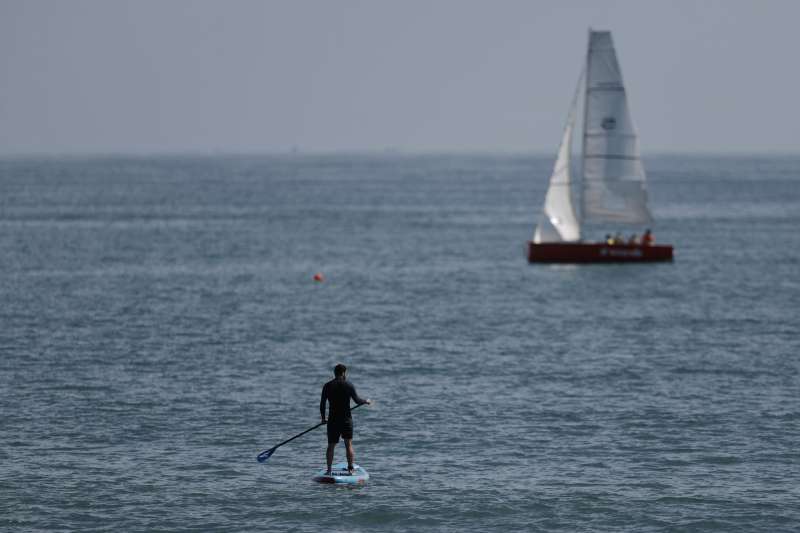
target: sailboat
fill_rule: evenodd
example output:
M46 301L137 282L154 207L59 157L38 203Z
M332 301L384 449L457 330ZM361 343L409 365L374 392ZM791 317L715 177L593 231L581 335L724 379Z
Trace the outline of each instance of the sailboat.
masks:
M608 238L601 242L585 242L582 237L586 225L605 224L618 231L619 225L651 226L653 219L647 204L646 177L639 150L638 139L629 110L626 94L610 31L590 31L586 64L582 72L573 98L543 207L532 240L527 243L528 262L573 263L670 261L674 255L672 245L654 245L648 228L642 240L635 239L627 240ZM580 201L573 205L571 148L580 94L583 93L583 132L580 176L578 186Z

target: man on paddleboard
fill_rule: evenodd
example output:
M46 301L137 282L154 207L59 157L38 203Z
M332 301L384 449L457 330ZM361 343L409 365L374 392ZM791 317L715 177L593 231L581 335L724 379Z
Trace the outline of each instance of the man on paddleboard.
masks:
M354 469L354 452L352 444L353 432L353 423L351 414L350 403L351 398L358 404L371 404L371 399L361 399L356 392L355 388L346 378L346 367L342 364L337 364L334 369L335 378L323 385L320 403L321 422L326 422L326 402L330 403L329 415L327 419L327 427L328 445L326 454L327 466L326 475L330 475L333 461L335 447L339 440L340 436L344 439L349 472L352 476Z

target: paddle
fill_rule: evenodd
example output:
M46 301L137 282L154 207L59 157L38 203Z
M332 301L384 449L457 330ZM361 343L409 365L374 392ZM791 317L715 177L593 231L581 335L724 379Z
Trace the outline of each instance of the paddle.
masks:
M284 445L309 432L327 423L325 422L320 422L320 423L290 438L282 442L271 448L260 453L257 457L258 462L262 463L268 460L272 455L276 449ZM351 411L359 407L365 404L358 404L350 409Z

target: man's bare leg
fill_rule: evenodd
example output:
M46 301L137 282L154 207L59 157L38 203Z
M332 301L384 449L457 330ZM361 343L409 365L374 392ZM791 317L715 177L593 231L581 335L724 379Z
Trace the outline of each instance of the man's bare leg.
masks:
M332 466L334 455L334 450L337 443L328 443L326 454L327 468L327 474L331 473Z
M345 439L346 455L348 463L348 469L352 475L353 472L354 462L354 450L352 444L352 439Z

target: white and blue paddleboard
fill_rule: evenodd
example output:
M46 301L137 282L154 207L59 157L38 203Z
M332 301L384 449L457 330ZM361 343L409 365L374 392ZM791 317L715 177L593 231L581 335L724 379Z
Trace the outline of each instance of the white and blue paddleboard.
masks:
M354 463L354 471L352 475L348 471L346 461L332 465L331 473L327 475L325 469L320 470L314 477L313 480L321 483L338 484L352 484L350 485L364 484L369 478L368 472L358 465Z

